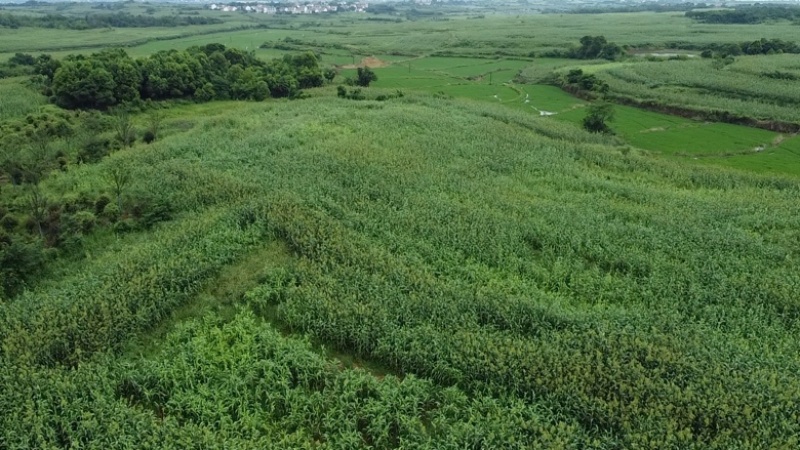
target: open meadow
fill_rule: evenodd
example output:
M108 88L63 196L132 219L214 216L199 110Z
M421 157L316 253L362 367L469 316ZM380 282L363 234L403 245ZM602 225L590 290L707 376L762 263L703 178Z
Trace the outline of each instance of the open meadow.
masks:
M125 3L118 7L136 27L73 29L44 28L48 11L70 26L97 11L87 4L3 6L1 11L31 22L0 30L0 220L0 449L198 449L796 449L800 443L800 142L791 127L800 122L794 111L793 53L726 57L647 57L642 53L682 51L693 56L706 46L785 37L798 26L786 21L755 25L700 23L679 11L593 14L499 13L494 5L401 6L376 12L286 16L215 12L177 5ZM590 33L625 47L615 59L575 57L579 39ZM609 133L590 131L586 118L605 103ZM156 26L184 16L218 19L214 23Z

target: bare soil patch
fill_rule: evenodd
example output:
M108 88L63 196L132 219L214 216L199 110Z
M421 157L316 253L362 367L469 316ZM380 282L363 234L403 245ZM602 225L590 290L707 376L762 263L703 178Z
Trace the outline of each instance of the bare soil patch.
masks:
M371 56L362 59L360 63L340 66L340 68L345 69L368 68L374 69L375 68L381 68L386 67L390 65L390 63Z

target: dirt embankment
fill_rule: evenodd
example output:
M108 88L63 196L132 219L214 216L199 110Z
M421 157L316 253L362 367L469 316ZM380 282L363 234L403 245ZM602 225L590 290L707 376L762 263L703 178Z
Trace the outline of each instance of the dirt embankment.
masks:
M356 64L342 65L338 67L341 69L372 68L370 69L378 68L388 67L390 63L371 56L362 59L360 63Z

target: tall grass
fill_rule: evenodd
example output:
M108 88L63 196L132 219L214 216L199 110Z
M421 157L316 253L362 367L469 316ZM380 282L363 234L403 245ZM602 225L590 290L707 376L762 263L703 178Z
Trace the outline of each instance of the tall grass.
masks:
M215 435L241 442L261 436L283 436L293 445L301 440L334 446L369 436L376 448L393 448L401 441L414 448L448 448L466 441L501 447L629 448L659 445L686 448L758 448L761 442L797 443L800 353L796 337L799 316L797 181L661 162L622 152L609 141L570 126L491 105L410 95L386 102L354 101L322 96L301 101L243 105L235 111L199 121L193 132L113 155L136 163L137 189L160 190L178 212L177 220L107 250L58 285L31 292L0 308L3 376L7 386L3 424L14 431L14 443L107 443L111 428L123 439L155 433L168 445ZM114 352L191 300L223 267L271 241L280 241L293 257L282 269L269 271L241 300L241 305L289 333L309 334L318 343L376 362L398 374L426 380L377 384L360 374L337 375L301 347L272 346L283 339L243 315L230 328L210 322L181 328L161 347L164 355L116 366ZM383 402L367 415L345 399L363 396L424 405L395 420ZM469 432L446 405L462 405L488 427ZM51 187L69 185L87 174L77 170L54 177ZM519 427L483 418L486 403ZM105 413L90 421L78 413L91 404ZM475 399L471 407L448 399L446 392ZM59 397L84 407L53 410ZM20 402L18 391L42 400L34 404ZM283 434L264 424L270 419L285 424ZM98 386L90 395L82 385Z
M12 78L10 79L0 80L0 121L11 119L18 118L37 111L46 103L45 97L24 85L21 78Z

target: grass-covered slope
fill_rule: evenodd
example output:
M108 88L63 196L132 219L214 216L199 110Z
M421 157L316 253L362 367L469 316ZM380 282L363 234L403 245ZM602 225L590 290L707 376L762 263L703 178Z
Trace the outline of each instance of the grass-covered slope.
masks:
M105 249L95 245L90 261L0 306L1 447L18 448L587 448L792 448L798 446L800 277L799 182L704 168L688 168L646 159L567 125L497 106L408 95L388 102L354 101L324 96L300 101L247 104L198 122L191 132L171 135L152 145L120 151L106 161L52 177L49 188L81 190L101 183L104 166L122 158L137 168L131 189L155 190L172 205L173 219L150 230L124 234ZM375 374L337 361L333 355L347 355L383 369ZM202 112L186 107L186 117Z

